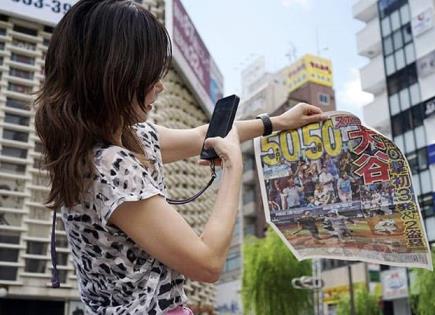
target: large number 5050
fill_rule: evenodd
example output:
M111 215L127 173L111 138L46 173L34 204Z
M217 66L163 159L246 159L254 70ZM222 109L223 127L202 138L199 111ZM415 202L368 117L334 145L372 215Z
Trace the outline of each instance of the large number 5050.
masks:
M342 140L340 131L333 128L331 120L326 120L321 127L319 123L313 123L302 128L301 138L300 135L296 130L290 132L282 133L278 136L265 138L262 138L261 145L261 150L263 154L262 159L263 163L270 166L277 165L282 157L288 161L293 162L299 160L299 153L301 149L301 143L305 150L305 154L308 159L313 160L317 160L325 153L331 156L338 156L342 150ZM315 131L320 131L320 133Z

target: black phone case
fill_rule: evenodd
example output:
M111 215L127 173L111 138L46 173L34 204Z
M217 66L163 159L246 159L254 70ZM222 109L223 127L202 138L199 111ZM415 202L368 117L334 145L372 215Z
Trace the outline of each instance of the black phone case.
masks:
M206 139L212 137L224 137L228 134L232 127L235 117L240 99L237 95L232 95L221 99L216 103L207 132ZM204 143L200 154L200 158L206 160L213 160L219 158L213 148L208 149L204 149Z

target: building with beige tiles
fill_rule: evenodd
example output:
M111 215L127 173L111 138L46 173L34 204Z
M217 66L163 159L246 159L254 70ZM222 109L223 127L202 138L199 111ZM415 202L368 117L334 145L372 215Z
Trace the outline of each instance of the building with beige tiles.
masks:
M34 94L40 88L43 78L44 60L55 23L75 0L60 1L63 11L57 12L55 7L38 8L25 6L28 1L18 1L2 0L0 4L0 314L76 314L81 307L76 282L76 277L61 220L57 218L56 237L57 256L61 285L59 289L51 288L50 234L51 224L51 213L43 204L49 192L49 180L46 172L40 169L41 161L41 144L34 130L34 110L32 106ZM222 78L214 62L211 70L218 79L214 83L213 98L207 89L198 93L194 76L188 62L180 60L179 55L174 57L173 66L164 81L166 89L155 105L151 118L155 123L174 128L190 128L207 122L216 96L222 89ZM166 183L170 197L179 199L191 196L205 186L210 176L210 170L197 166L195 158L166 165ZM202 230L211 211L216 189L210 189L196 203L176 208L198 233ZM211 314L213 309L215 290L213 285L187 280L186 289L192 308ZM145 0L140 2L161 20L165 21L165 11L173 5L180 5L179 0L168 3L162 0Z

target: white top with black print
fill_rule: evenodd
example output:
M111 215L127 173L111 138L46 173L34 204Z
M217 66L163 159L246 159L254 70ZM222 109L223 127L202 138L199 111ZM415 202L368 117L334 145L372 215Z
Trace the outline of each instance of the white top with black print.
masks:
M118 146L99 145L94 149L95 157L96 173L92 187L86 192L83 202L71 208L62 208L62 216L76 269L81 298L90 314L162 314L178 305L184 304L187 299L183 289L184 277L149 255L122 231L108 222L111 215L119 205L126 201L142 200L157 195L165 196L165 187L163 181L163 170L158 135L153 126L147 123L135 125L138 135L143 142L147 159L150 159L154 167L146 170L130 152Z

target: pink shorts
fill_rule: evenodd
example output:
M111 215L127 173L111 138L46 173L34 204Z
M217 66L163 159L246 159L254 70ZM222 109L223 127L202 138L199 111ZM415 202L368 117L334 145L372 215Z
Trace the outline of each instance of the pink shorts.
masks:
M189 308L182 306L178 306L178 307L172 310L165 314L170 315L194 315L194 314Z

